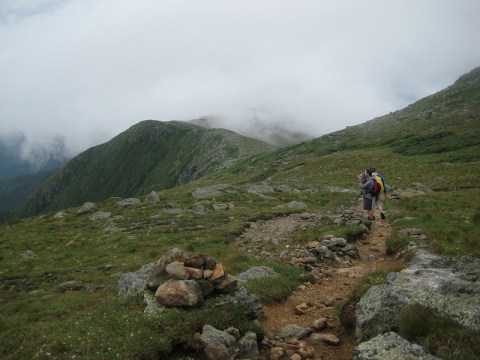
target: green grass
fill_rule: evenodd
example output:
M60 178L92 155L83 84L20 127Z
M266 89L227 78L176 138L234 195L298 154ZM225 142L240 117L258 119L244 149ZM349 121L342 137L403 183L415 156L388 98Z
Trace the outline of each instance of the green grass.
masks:
M56 357L61 358L145 358L157 358L159 353L167 353L181 343L190 345L194 333L207 323L223 329L231 325L243 330L252 329L261 335L263 331L245 319L235 307L220 311L207 305L200 309L170 311L153 320L142 315L140 307L117 303L116 285L122 273L138 270L144 264L155 261L173 246L189 252L203 252L223 263L230 274L236 274L256 265L272 266L280 275L277 279L250 280L245 286L257 294L267 303L284 299L303 279L299 270L278 262L259 260L241 253L232 244L233 239L242 233L248 221L260 217L272 217L294 211L274 208L296 198L291 194L281 193L275 201L264 200L241 189L226 192L220 197L206 202L207 214L195 214L187 210L198 200L191 197L192 186L160 192L161 201L156 204L142 203L121 209L117 204L118 198L96 204L99 210L112 212L112 216L122 215L115 225L125 230L117 233L105 233L106 220L90 221L87 215L75 216L77 208L65 210L65 219L53 219L54 212L35 218L22 219L3 226L0 232L0 297L2 305L2 317L0 321L0 345L2 358L21 359ZM76 281L84 285L79 291L61 292L59 285L68 281ZM163 210L167 202L179 204L185 212L174 215ZM213 203L233 203L236 207L227 211L212 211ZM306 200L312 206L321 207L316 196ZM30 250L37 256L23 259L18 256ZM343 200L337 199L331 203L338 204Z
M292 267L291 265L270 261L263 264L274 269L280 276L276 277L256 278L250 279L246 282L245 287L255 294L259 296L263 304L267 304L282 301L303 282L306 280L304 273L298 268Z
M463 255L480 256L480 229L479 225L480 209L476 201L480 199L480 189L465 190L435 193L403 199L399 202L390 204L387 209L393 208L394 231L389 240L391 251L402 247L414 239L401 234L402 229L409 228L420 228L428 238L422 242L436 253L447 255Z
M358 302L365 293L373 286L379 285L383 283L387 277L388 273L382 270L375 270L370 272L362 279L348 299L348 302L354 303Z
M477 359L480 352L480 333L467 330L454 322L439 315L430 310L417 305L410 305L403 308L401 312L400 333L403 337L413 343L419 344L424 347L427 351L434 354L441 347L446 348L446 355L445 359L459 359L472 360Z

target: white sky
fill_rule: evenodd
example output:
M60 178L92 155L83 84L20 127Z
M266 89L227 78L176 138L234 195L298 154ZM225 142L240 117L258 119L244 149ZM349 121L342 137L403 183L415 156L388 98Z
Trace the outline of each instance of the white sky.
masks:
M31 145L43 138L63 135L74 152L107 140L141 120L188 120L205 116L216 116L227 120L233 130L254 117L269 121L283 121L293 129L317 136L363 122L397 109L451 85L458 77L480 65L480 0L470 0L158 0L0 0L0 135L20 131L25 133Z

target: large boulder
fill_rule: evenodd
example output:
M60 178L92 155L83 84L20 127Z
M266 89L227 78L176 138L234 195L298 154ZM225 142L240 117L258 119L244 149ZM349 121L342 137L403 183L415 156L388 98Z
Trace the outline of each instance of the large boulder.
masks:
M236 341L235 337L223 331L217 329L209 325L205 325L202 332L201 336L201 340L204 345L204 352L207 358L211 360L234 360L238 353L238 349L236 345Z
M250 292L247 288L241 287L236 291L232 293L227 294L223 294L209 300L213 302L214 306L219 307L223 307L231 305L237 306L244 314L248 319L255 319L259 317L262 312L262 306L261 301L259 296Z
M408 267L400 272L389 274L385 283L371 288L356 305L356 315L357 321L356 332L357 338L360 342L370 337L399 328L402 310L405 305L413 305L422 307L440 315L446 317L471 330L476 331L480 330L480 259L464 257L447 257L432 254L421 249Z
M420 346L409 342L394 332L387 332L389 333L382 334L368 341L361 343L354 349L353 356L353 360L380 360L389 359L432 360L439 359L425 352L425 350Z
M196 281L190 280L174 280L172 279L159 286L155 294L155 296L161 304L170 307L192 307L200 305L204 302L200 285Z

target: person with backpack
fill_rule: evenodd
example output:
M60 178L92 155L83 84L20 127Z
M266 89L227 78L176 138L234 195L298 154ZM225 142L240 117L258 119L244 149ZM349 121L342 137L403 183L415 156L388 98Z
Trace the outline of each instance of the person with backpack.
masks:
M383 207L383 205L384 201L388 194L388 186L385 182L384 176L380 173L377 172L375 167L371 168L373 172L372 174L375 178L377 182L381 185L381 189L379 194L375 200L374 198L374 201L373 208L377 208L380 212L381 219L385 219L386 217Z
M378 196L380 186L376 181L373 175L373 171L370 167L361 174L357 176L360 189L361 189L363 197L363 210L367 211L367 216L368 220L375 220L373 205L374 198Z

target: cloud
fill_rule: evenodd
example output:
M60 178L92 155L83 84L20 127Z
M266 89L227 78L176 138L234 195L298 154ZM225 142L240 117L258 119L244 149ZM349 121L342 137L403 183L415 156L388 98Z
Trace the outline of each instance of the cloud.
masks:
M334 2L270 0L257 1L117 0L49 0L37 1L2 0L0 7L0 132L23 131L33 144L44 137L64 136L69 147L75 152L104 141L143 119L186 120L207 116L221 117L236 124L258 116L267 121L281 121L296 130L302 130L316 136L362 122L398 109L451 84L461 75L479 65L480 45L473 40L480 31L477 15L480 11L480 3L475 0L373 1L338 1Z

